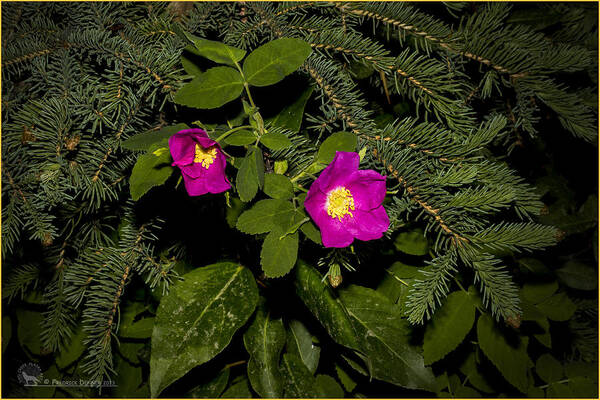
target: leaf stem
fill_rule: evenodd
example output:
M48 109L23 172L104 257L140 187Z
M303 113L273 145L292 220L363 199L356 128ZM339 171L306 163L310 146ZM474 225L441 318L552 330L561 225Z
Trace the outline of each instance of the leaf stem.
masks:
M221 370L223 371L232 367L245 364L248 361L244 360L241 360L225 365L223 369Z
M248 125L243 125L245 126L240 126L230 130L224 133L215 140L217 142L219 142L232 133L233 133L240 130L245 129L251 128L252 130L252 126Z

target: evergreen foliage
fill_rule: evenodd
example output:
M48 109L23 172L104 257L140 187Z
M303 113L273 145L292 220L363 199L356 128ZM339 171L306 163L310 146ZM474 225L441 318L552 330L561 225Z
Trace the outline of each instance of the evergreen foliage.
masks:
M318 334L341 350L331 366L349 393L352 381L343 368L406 388L462 397L451 375L435 375L409 338L413 325L432 324L449 294L462 289L461 302L471 301L481 316L473 326L483 344L473 357L486 356L518 393L538 397L531 368L511 372L511 360L491 348L502 345L527 361L527 340L549 341L549 321L568 321L577 339L569 360L598 361L593 350L597 305L579 299L564 316L547 311L567 290L524 301L522 282L513 275L515 259L556 245L571 229L543 216L549 210L543 187L520 175L508 156L526 143L538 143L551 135L539 127L550 117L560 122L562 139L597 146L597 23L583 5L548 4L533 8L514 8L507 3L412 4L401 2L88 3L4 3L2 9L2 248L4 305L23 304L32 293L41 294L42 321L39 338L43 351L65 356L79 339L86 350L76 370L98 382L132 372L127 367L150 364L149 392L154 397L194 367L217 357L252 314L254 306L226 290L241 270L254 300L253 275L261 288L259 308L242 338L250 357L249 378L221 385L222 374L191 391L216 398L226 389L271 396L318 397L343 390L332 377L316 373L305 360L319 358L303 342ZM319 173L330 163L336 150L360 152L362 169L372 169L387 177L386 209L391 222L383 240L325 251L319 232L303 208L304 194ZM203 200L189 198L171 173L167 137L186 127L201 126L226 152L232 191ZM188 320L165 314L165 304L177 311L176 301L186 302L186 317L205 316L206 334L217 346L209 351L182 333L183 352L199 352L180 365L172 354L173 370L157 372L167 345L156 351L155 344L170 339L163 334ZM413 255L420 268L396 271L374 291L371 278L361 281L366 270L383 269L371 260L391 260L398 232L424 231L426 254ZM226 260L246 266L226 277L202 276L197 286L211 288L205 299L182 285L170 291L192 267ZM321 327L314 333L296 320L306 317L277 304L278 283L305 304ZM120 342L120 324L152 323L155 319L152 346ZM510 347L499 324L519 328L521 320L538 322L545 332L519 336L520 346ZM463 359L460 370L477 390L490 393ZM467 347L465 330L432 361L437 363L458 346ZM568 267L560 280L569 290L581 285ZM208 235L218 223L229 235L223 244ZM124 305L146 303L127 321ZM562 374L546 384L560 391ZM595 224L592 216L582 223L581 233ZM294 99L294 84L302 86L302 98ZM444 321L452 331L451 306ZM189 221L174 216L177 211L189 214ZM547 14L543 19L531 17L533 11ZM372 308L373 316L361 309L363 303ZM338 288L343 278L354 284Z

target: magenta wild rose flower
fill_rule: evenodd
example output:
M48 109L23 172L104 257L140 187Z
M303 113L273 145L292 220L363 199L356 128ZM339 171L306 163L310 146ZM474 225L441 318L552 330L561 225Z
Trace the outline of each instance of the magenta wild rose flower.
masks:
M226 159L218 143L208 137L207 133L201 129L186 129L176 133L169 138L169 148L174 161L172 165L177 166L181 169L186 190L190 196L197 196L209 193L220 193L232 188L225 174Z
M382 204L386 194L386 188L385 177L373 170L358 170L360 158L356 152L341 152L337 151L333 160L313 183L308 192L304 205L307 211L320 229L324 247L347 247L353 242L354 238L365 241L381 238L383 234L389 227L389 218Z

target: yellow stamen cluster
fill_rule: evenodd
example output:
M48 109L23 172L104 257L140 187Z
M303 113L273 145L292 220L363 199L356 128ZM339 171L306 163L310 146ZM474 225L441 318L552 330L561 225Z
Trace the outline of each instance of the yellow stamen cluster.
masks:
M353 196L349 190L344 187L338 187L328 193L327 198L326 206L328 215L341 221L345 215L350 215L350 217L354 217L350 210L354 210L355 209Z
M217 151L215 147L205 148L196 143L195 148L195 152L194 163L201 163L202 166L207 169L209 168L216 158L217 154Z

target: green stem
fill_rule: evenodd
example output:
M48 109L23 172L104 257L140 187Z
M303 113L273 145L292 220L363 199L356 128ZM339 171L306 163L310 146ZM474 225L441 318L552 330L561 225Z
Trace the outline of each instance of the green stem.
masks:
M256 108L256 106L254 102L249 89L249 85L245 78L243 71L239 64L240 63L235 62L235 66L236 66L244 81L244 87L251 105L254 108Z
M291 178L291 182L294 183L304 175L306 170L307 170L317 163L318 162L313 162L297 174L295 177ZM311 176L313 175L306 173L307 174Z
M232 133L233 133L240 130L245 129L251 128L252 130L252 126L248 125L244 125L244 126L237 127L228 131L224 133L216 139L216 142L219 142Z

